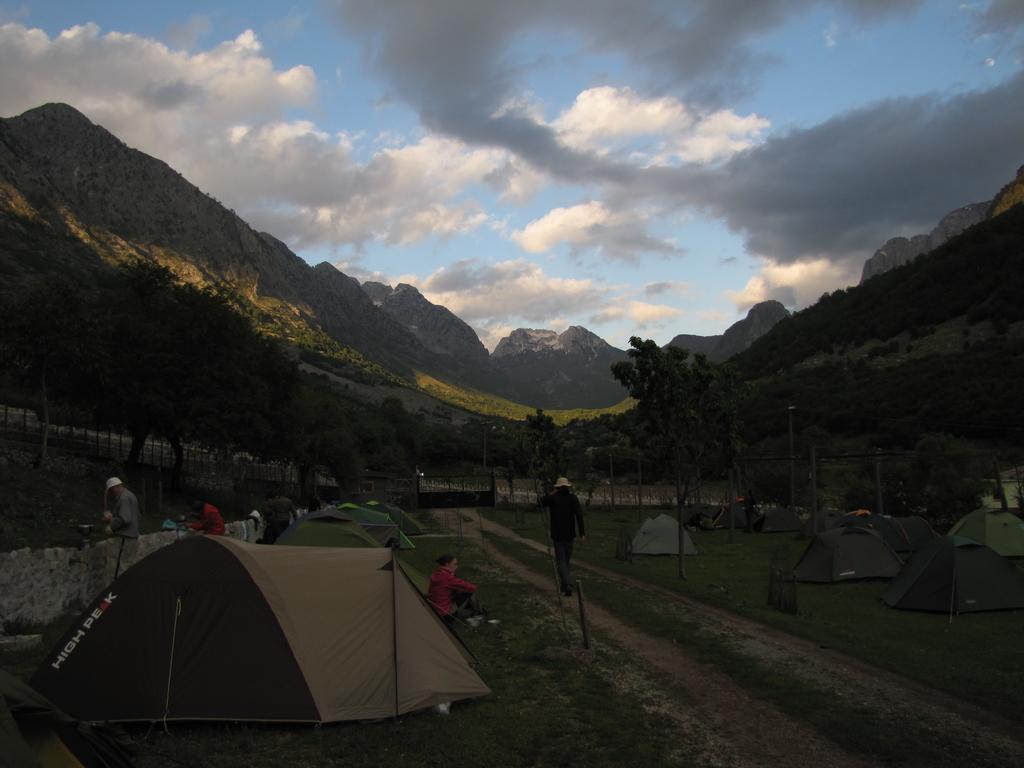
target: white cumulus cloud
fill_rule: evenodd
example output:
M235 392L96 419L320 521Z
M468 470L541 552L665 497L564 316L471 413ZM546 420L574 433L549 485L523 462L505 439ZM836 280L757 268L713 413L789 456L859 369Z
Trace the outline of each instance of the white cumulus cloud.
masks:
M574 251L593 249L606 258L634 262L643 253L677 254L682 252L673 242L650 234L648 216L640 212L610 208L600 201L590 201L569 207L553 209L543 216L530 222L522 229L512 233L511 238L529 253L543 253L565 243Z
M779 263L763 258L760 272L749 280L742 290L727 292L727 296L735 305L738 312L744 312L757 303L771 299L779 301L790 308L802 308L814 303L826 292L834 290L836 286L854 285L859 279L860 265L843 262L833 262L823 258L787 263Z

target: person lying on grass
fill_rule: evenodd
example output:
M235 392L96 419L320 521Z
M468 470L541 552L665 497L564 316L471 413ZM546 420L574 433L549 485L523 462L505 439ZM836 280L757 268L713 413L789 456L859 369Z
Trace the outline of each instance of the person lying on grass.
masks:
M455 574L459 564L458 558L449 554L443 554L436 561L438 566L431 575L427 597L428 601L448 625L452 624L457 619L463 620L471 626L477 626L483 618L485 613L482 608L477 593L477 586L471 582L458 578Z

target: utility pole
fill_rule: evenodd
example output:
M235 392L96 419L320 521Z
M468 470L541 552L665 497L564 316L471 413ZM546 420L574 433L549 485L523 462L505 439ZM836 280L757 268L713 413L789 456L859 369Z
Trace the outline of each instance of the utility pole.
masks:
M788 423L789 447L790 475L790 511L795 513L795 460L794 447L793 424L793 412L796 406L790 405L787 407Z
M638 450L637 455L637 520L639 521L642 516L642 465L640 452Z
M810 469L811 489L811 495L812 535L818 534L818 510L817 487L816 464L816 447L811 445L810 454L810 458L811 464Z
M884 506L882 486L881 475L881 448L876 448L876 455L874 463L876 492L876 514L880 515L884 514Z
M610 500L611 512L615 513L615 487L614 478L613 457L611 453L609 455L609 466Z

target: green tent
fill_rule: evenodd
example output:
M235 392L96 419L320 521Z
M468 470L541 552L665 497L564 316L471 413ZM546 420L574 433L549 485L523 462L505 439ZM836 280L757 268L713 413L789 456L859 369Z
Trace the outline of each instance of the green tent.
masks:
M399 507L388 503L371 500L366 502L363 506L375 510L385 512L394 522L398 524L402 532L409 536L420 535L424 533L422 526Z
M787 507L773 507L765 510L753 524L753 528L757 531L764 533L799 532L803 529L803 522L795 512Z
M392 523L385 525L371 525L367 528L339 510L329 508L313 512L299 518L281 534L274 545L321 547L359 548L381 548L385 542L377 539L386 535L388 539L393 539L400 534L396 525ZM399 565L421 593L426 594L429 586L429 579L419 571L403 561Z
M897 554L889 547L878 533L868 528L840 527L820 533L811 541L794 570L797 580L804 582L830 583L879 578L887 579L896 576L903 565Z
M654 518L647 518L635 535L632 542L632 555L679 555L679 529L677 519L663 513ZM684 555L697 555L698 551L684 526Z
M967 515L955 524L949 532L950 536L961 536L987 546L1000 555L1007 557L1024 557L1024 522L1009 512L978 510Z
M412 549L416 547L404 532L398 529L398 525L385 512L361 506L350 502L337 505L336 509L365 527L371 535L383 544L397 531L401 549Z
M375 538L361 525L349 517L337 511L328 509L315 511L296 519L278 538L275 545L302 546L357 547L379 547L383 544Z
M1013 563L997 554L988 547L961 536L939 537L914 554L881 598L889 606L902 609L954 613L1024 608L1024 576Z

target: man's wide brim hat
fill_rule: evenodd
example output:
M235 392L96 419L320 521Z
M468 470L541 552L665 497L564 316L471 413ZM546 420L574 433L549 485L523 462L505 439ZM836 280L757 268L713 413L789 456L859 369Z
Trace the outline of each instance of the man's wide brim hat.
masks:
M555 488L566 487L571 487L571 483L569 481L566 477L559 477L556 481L554 485Z

